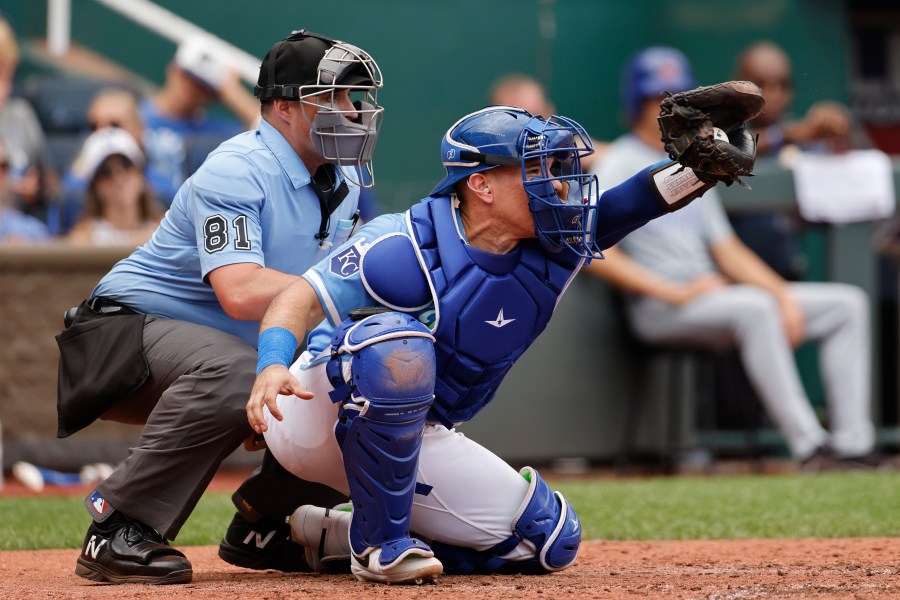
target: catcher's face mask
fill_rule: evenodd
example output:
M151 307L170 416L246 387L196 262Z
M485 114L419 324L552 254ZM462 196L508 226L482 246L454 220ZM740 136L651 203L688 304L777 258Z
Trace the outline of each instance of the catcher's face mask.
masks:
M507 106L493 106L480 110L461 119L448 130L442 141L442 160L448 175L430 192L433 196L453 193L453 185L472 174L500 166L514 166L520 168L534 222L535 233L542 245L550 251L557 252L566 248L587 259L601 252L595 241L598 184L595 176L583 173L581 159L593 152L591 140L583 128L571 119L555 116L546 120L521 109Z
M583 128L573 120L558 115L545 120L540 117L533 117L523 132L521 157L524 187L528 196L536 233L543 246L550 251L557 252L565 248L584 258L591 258L601 253L595 239L597 207L599 192L596 176L583 173L581 159L593 153L592 141Z

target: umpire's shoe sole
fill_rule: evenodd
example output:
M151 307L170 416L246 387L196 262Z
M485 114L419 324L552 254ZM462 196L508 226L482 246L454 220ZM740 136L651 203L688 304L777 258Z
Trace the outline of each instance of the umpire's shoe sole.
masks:
M153 584L158 585L191 583L192 579L192 568L185 558L180 564L173 564L167 569L165 565L155 564L153 571L159 570L163 571L161 575L143 574L123 574L123 570L137 570L134 563L123 563L110 568L78 558L75 571L76 575L89 580L117 584ZM183 568L186 563L188 568Z
M190 563L183 553L172 547L154 530L141 522L121 518L104 527L93 522L87 533L81 554L77 560L75 574L88 580L118 584L178 584L191 582L193 573Z

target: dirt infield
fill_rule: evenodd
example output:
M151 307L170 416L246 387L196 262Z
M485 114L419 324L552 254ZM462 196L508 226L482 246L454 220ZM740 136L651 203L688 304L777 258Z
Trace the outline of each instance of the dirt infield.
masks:
M244 597L262 600L280 598L324 598L342 600L373 598L410 599L439 594L443 597L470 599L557 599L654 597L659 598L900 598L900 538L876 538L872 539L836 539L658 542L583 542L577 564L567 571L546 576L444 576L434 586L410 587L359 583L349 576L331 576L248 571L225 564L216 555L216 547L189 547L184 550L194 566L194 581L188 585L162 587L139 585L117 586L92 583L74 576L75 550L0 552L0 598L190 598L195 600Z

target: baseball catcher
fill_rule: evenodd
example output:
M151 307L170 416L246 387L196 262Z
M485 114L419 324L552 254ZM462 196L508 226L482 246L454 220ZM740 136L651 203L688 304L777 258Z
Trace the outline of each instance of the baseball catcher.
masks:
M730 81L674 94L668 94L661 102L658 121L666 151L671 159L693 170L698 179L710 186L720 181L730 186L734 181L749 188L739 177L751 175L756 155L756 141L745 124L761 112L765 104L762 91L755 83L743 81Z

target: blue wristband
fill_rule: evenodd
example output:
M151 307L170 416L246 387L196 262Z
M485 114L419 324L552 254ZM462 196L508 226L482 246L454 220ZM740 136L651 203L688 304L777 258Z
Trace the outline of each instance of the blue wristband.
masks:
M274 327L263 330L258 337L258 352L257 375L268 366L278 364L288 367L291 363L298 344L295 335L287 329L280 327Z

